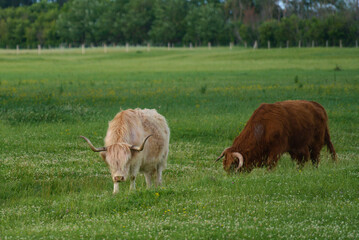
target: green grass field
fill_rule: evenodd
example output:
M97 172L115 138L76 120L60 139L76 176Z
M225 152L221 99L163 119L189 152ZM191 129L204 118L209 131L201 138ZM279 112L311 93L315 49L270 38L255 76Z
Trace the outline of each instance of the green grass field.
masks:
M83 56L79 50L33 52L28 51L16 56L16 51L0 50L0 239L255 239L359 239L359 49L317 48L256 50L240 48L186 49L152 49L148 53L145 48L132 49L127 53L118 47L104 54L101 49L87 50ZM221 164L213 162L240 132L255 109L263 102L270 103L288 99L305 99L320 102L327 110L332 141L338 155L338 163L333 163L324 147L318 169L308 163L300 172L286 153L274 170L256 169L250 173L226 175ZM84 134L97 146L102 146L108 123L122 108L156 108L167 119L171 130L170 151L167 168L164 172L164 186L147 190L142 174L137 179L137 191L129 192L129 181L120 185L120 194L112 195L113 184L107 167L79 136Z

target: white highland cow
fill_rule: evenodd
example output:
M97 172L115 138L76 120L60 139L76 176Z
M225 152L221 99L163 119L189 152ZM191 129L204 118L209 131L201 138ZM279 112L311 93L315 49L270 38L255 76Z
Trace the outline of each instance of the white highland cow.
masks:
M166 168L167 158L169 150L169 143L170 131L165 118L153 109L137 109L124 110L117 114L113 120L109 122L109 125L105 139L105 147L95 148L89 140L85 137L81 136L81 138L85 139L94 152L99 152L104 161L109 167L114 185L114 193L119 192L119 182L125 181L129 178L131 182L130 189L135 189L135 180L138 172L143 173L146 179L147 187L151 187L151 179L155 172L157 175L156 184L161 186L162 178L162 171Z

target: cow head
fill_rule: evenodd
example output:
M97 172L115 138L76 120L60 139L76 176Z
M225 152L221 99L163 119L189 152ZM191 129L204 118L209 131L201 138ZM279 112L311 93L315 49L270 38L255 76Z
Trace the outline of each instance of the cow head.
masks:
M226 148L219 157L215 160L216 162L220 160L223 156L224 157L223 162L223 167L225 171L229 173L232 165L238 162L238 164L235 169L236 172L243 166L244 162L244 160L242 154L238 152L232 152L230 148Z
M110 170L113 182L115 183L120 182L126 181L128 177L129 173L131 154L131 150L129 144L123 143L117 143L119 144L115 144L108 146L106 152L101 152L100 155L105 162L108 166Z
M129 175L130 165L131 164L130 160L134 152L138 152L142 151L147 140L152 135L148 135L144 140L141 146L137 146L124 143L119 143L115 144L105 147L97 148L93 146L89 139L83 136L79 136L82 138L88 143L91 149L95 152L100 152L100 155L104 161L109 167L114 185L114 193L118 193L118 183L121 182L126 181Z

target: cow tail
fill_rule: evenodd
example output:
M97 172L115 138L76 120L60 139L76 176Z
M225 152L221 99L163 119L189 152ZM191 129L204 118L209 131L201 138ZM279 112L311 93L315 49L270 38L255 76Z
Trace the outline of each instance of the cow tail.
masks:
M327 146L328 151L330 152L333 160L336 161L336 153L332 143L330 139L329 131L328 127L326 127L325 136L325 142Z

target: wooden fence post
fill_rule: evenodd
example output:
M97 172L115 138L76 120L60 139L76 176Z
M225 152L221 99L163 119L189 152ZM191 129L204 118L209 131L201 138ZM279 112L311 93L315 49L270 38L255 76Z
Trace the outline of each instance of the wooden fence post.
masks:
M38 55L42 54L41 53L41 46L42 45L38 44Z
M83 54L85 54L85 44L83 44L81 45L82 53Z
M272 48L271 47L269 39L267 43L268 49Z
M211 50L211 42L208 42L208 49Z

